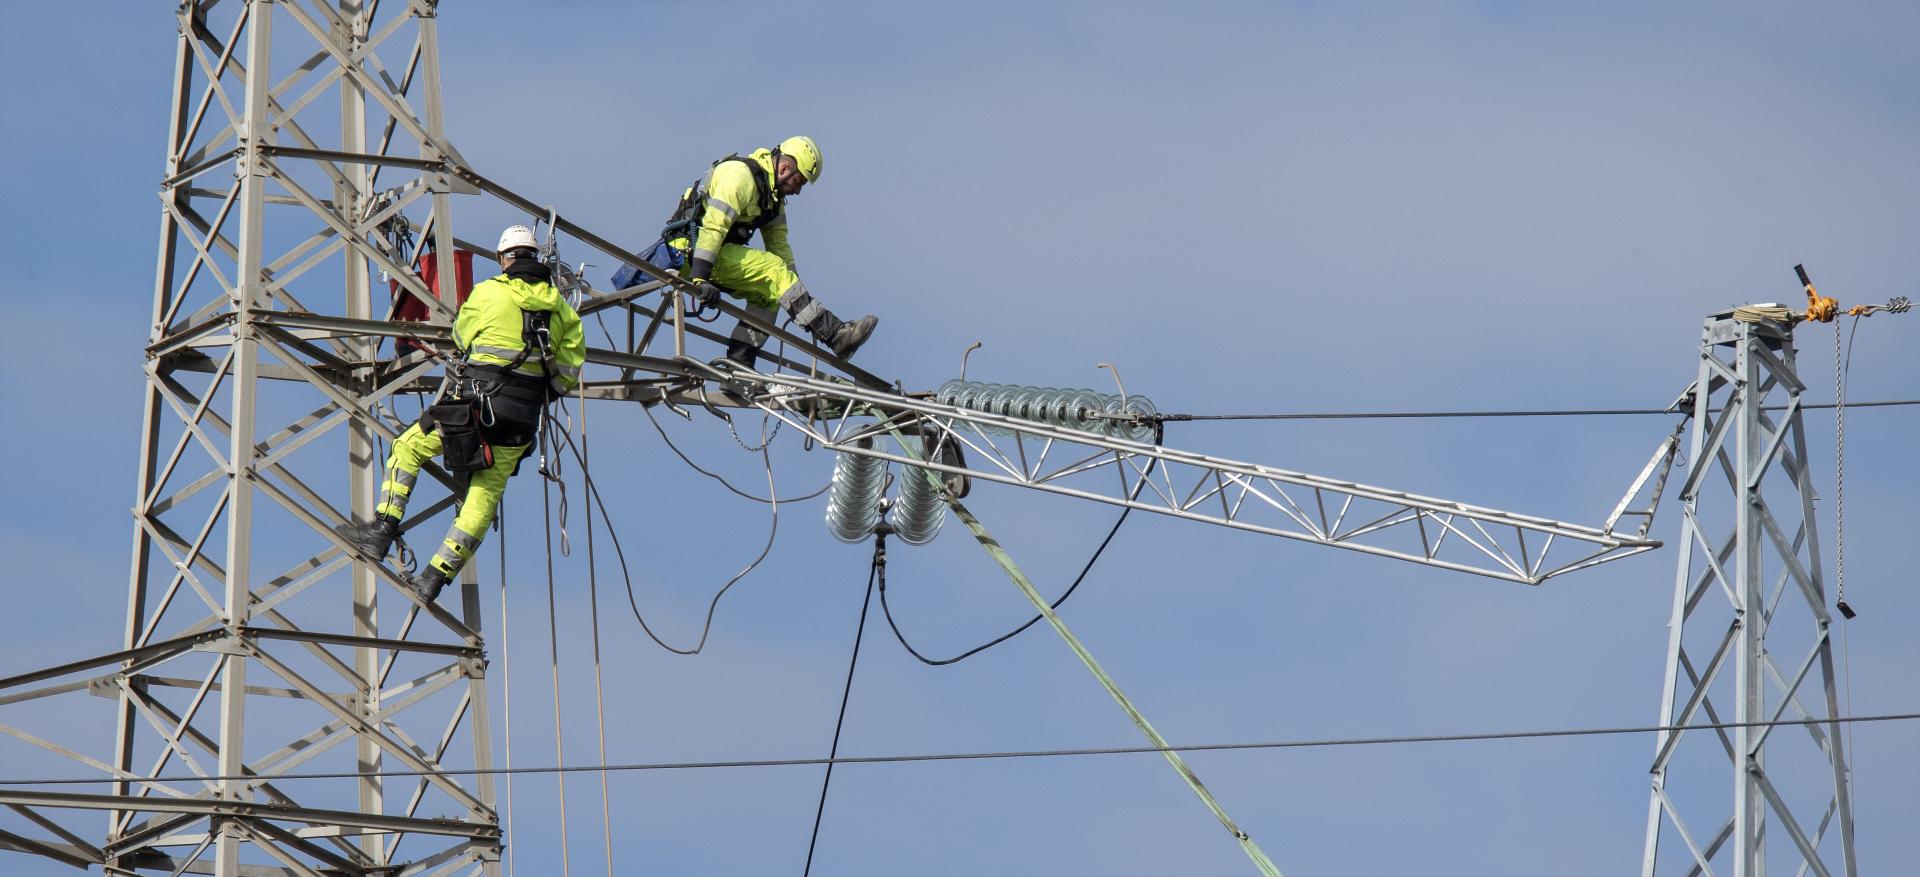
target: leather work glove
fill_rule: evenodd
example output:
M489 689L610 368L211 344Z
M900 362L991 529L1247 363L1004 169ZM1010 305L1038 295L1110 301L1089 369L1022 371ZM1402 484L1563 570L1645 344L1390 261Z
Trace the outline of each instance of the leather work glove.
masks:
M715 307L719 303L722 293L719 287L706 280L696 280L692 282L694 298L699 308L704 309Z

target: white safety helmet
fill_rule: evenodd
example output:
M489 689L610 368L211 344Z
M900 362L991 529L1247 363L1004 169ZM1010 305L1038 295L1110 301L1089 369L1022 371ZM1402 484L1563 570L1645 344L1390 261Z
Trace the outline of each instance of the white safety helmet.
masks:
M505 229L502 233L496 248L496 252L502 255L514 249L523 248L539 248L532 229L522 225L514 225Z

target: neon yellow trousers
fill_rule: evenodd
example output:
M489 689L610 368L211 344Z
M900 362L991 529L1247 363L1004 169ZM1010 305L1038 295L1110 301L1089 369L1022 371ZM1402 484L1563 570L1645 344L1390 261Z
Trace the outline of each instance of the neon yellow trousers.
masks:
M749 308L769 324L777 322L777 307L785 298L807 292L796 272L780 257L764 250L729 243L722 246L717 255L709 280L726 292L745 300ZM743 323L739 323L730 334L730 339L756 348L765 343L767 336ZM684 253L690 245L685 237L673 241L668 244Z
M750 306L763 311L772 311L784 297L804 290L797 275L782 258L764 250L729 243L722 246L718 253L709 280L726 291L744 299ZM668 244L685 252L689 242L684 238L679 238Z
M494 518L508 480L520 458L529 450L530 445L506 446L494 445L492 450L495 463L489 468L471 473L460 509L443 542L429 563L453 578L478 547ZM395 440L393 451L386 464L381 499L376 512L398 519L402 517L423 463L442 452L442 439L437 433L424 432L417 422Z

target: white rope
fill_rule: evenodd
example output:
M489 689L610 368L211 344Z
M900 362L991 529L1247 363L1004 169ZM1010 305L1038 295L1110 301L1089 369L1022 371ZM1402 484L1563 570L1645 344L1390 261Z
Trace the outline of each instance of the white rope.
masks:
M599 764L603 769L599 775L602 798L603 829L608 877L614 877L614 854L611 815L609 775L604 769L607 765L603 675L597 595L597 571L593 519L589 506L586 523L586 536L594 676ZM589 470L588 459L587 406L583 382L577 385L579 410L579 448L581 453L580 466L583 474Z
M543 480L543 514L547 515L545 533L551 674L555 740L556 763L564 763L564 738L558 654L557 617L553 570L553 555L549 480ZM557 775L559 796L558 805L562 851L562 877L570 877L570 848L566 807L565 774Z
M500 525L500 532L495 535L499 538L500 580L501 641L506 781L506 827L510 828L513 823L513 767L511 736L511 666L508 633L506 541L504 520L505 514L505 500L504 495L496 511L496 523ZM507 843L507 877L513 877L515 861L515 844Z

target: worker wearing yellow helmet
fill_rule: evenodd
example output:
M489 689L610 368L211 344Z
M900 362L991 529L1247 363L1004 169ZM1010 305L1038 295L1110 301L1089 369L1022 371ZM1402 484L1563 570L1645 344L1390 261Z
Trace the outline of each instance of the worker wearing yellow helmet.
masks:
M871 314L852 321L842 320L821 304L799 279L788 237L786 201L820 178L823 157L811 137L794 136L772 149L760 148L744 156L734 154L715 162L706 177L687 189L653 253L654 264L681 268L681 276L698 284L703 302L713 302L723 292L741 299L767 322L774 322L776 306L785 308L815 339L843 359L849 359L871 334L879 320ZM750 369L766 336L742 322L732 331L726 357ZM757 230L765 249L746 247ZM625 285L617 274L615 285Z

